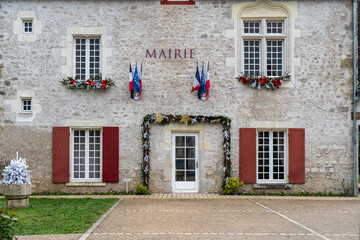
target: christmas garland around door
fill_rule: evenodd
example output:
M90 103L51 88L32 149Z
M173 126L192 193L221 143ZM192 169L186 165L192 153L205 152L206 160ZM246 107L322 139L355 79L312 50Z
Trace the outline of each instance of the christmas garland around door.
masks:
M142 128L142 138L143 158L141 170L142 173L143 185L149 187L150 179L150 160L149 156L150 152L150 128L152 123L156 123L160 125L167 125L171 123L183 123L192 125L198 123L221 123L223 127L223 141L224 157L223 164L224 162L223 173L223 181L222 186L223 190L231 174L231 162L230 158L231 150L231 122L230 118L223 116L207 116L199 115L195 116L186 114L184 115L177 115L173 114L165 115L159 113L157 114L150 114L146 115L143 119Z

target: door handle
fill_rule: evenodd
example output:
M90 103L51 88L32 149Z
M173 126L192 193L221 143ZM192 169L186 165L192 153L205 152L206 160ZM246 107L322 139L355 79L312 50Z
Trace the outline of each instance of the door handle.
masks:
M198 168L198 162L196 162L196 168Z

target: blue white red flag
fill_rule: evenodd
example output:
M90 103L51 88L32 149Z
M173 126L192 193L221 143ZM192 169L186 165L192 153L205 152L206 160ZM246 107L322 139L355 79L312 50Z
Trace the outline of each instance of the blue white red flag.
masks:
M139 99L143 98L142 97L142 75L143 63L141 63L141 67L139 79L140 85L140 90Z
M200 85L198 93L198 98L201 99L202 99L202 95L205 93L206 89L205 75L204 72L204 63L202 67L202 72L201 76Z
M132 94L133 88L133 76L132 72L131 63L130 63L129 78L129 90L131 94L131 98L133 98L133 92Z
M191 92L196 91L194 90L199 90L200 75L199 72L198 65L196 68L196 73L194 77L194 80Z
M206 99L208 99L210 95L209 96L210 84L210 80L209 65L209 61L208 64L206 78Z

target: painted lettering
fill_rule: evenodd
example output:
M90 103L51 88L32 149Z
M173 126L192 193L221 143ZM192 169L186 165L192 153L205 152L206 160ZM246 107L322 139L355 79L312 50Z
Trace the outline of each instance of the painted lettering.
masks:
M160 54L159 57L160 60L161 56L165 56L164 57L166 60L166 56L164 50L162 49Z
M191 59L195 58L193 56L193 51L196 49L190 49L190 59Z
M148 58L148 55L151 59L154 55L154 58L156 58L156 50L154 49L152 54L151 55L148 49L146 51L146 58Z
M162 59L160 58L169 59L173 58L178 59L188 59L186 58L194 59L195 57L195 49L174 49L168 48L170 49L154 49L152 50L146 49L146 58L149 58ZM160 55L159 53L160 50ZM158 52L158 56L157 54Z
M182 58L180 54L180 49L175 49L175 57L176 59L178 55L180 59L181 58Z

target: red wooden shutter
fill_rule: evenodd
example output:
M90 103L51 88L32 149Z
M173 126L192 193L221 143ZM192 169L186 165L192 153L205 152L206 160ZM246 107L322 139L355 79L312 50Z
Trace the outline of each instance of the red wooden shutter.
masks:
M68 127L53 127L53 163L52 161L53 167L53 182L56 183L65 183L69 182L69 174L70 176L69 167L69 144L70 128Z
M103 178L102 182L108 182L115 183L119 182L119 128L117 127L103 127L103 149L102 147L103 155L103 174L102 178Z
M299 183L297 184L305 183L305 129L289 129L289 183Z
M239 166L240 180L244 182L245 183L256 183L256 129L254 128L240 128L240 153Z

